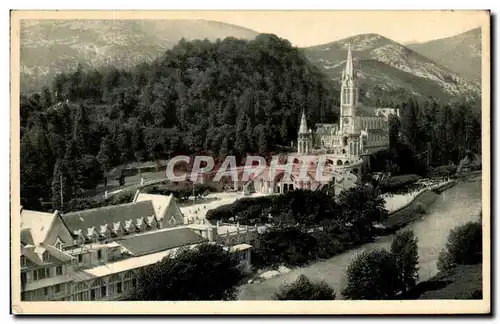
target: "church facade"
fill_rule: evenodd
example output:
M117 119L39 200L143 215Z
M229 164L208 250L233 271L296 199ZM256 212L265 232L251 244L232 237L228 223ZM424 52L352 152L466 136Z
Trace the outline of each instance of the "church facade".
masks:
M373 110L374 116L367 117L358 115L359 99L359 86L353 63L351 48L349 45L345 67L342 73L340 107L340 118L338 124L316 124L317 128L313 135L312 130L307 128L305 113L302 113L298 136L298 145L297 152L300 154L310 154L314 151L351 159L356 160L364 156L366 156L389 147L389 126L388 119L390 114L399 115L399 110L391 108L377 108Z

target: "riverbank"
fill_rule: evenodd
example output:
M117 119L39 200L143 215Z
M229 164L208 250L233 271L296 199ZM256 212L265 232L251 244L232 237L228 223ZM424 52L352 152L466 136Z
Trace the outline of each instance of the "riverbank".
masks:
M477 264L475 265L460 265L446 272L440 272L436 275L428 280L420 282L403 297L403 299L482 299L482 264Z
M427 209L437 198L437 194L433 190L426 189L418 194L410 203L393 212L389 214L388 218L381 223L382 227L379 227L382 233L380 233L381 235L387 233L393 232L401 228L418 219L424 215Z

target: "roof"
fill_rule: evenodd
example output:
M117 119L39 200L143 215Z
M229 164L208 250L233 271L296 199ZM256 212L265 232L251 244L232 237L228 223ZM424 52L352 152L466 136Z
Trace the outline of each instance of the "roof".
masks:
M306 112L302 111L301 118L301 120L299 130L299 134L303 134L308 133L307 123L305 113Z
M53 257L58 260L64 262L74 259L72 256L65 252L61 251L54 247L49 245L40 245L36 246L26 246L21 250L21 254L25 256L29 260L35 264L40 266L48 263L44 262L43 261L43 253L46 251ZM54 262L49 262L50 264Z
M30 230L31 240L32 244L37 245L44 241L53 222L56 216L56 213L49 213L27 210L23 209L21 213L21 233L23 232L22 230ZM20 235L22 239L24 234L24 240L29 240L29 237L26 232Z
M24 291L30 291L42 288L53 286L59 284L70 282L73 280L73 276L70 274L66 274L68 275L64 275L52 277L26 283L26 285L23 290Z
M20 233L21 237L21 243L24 245L34 245L34 242L31 230L30 228L25 228L27 229L22 229Z
M201 243L208 240L188 228L184 227L179 227L177 228L170 228L132 236L116 241L122 246L132 253L133 255L138 256L149 254L169 249Z
M81 281L96 277L100 277L122 272L147 266L158 262L162 260L163 258L174 254L178 250L175 248L159 252L131 258L110 263L100 266L80 271L73 274L76 280L77 281ZM196 245L191 245L190 248L192 248Z
M154 209L155 214L158 220L161 220L164 216L164 210L170 205L174 198L173 194L167 195L169 196L163 195L150 194L142 193L138 193L134 201L137 202L147 201L151 201L152 204Z
M122 227L126 227L125 222L133 221L134 225L138 219L143 219L155 215L152 202L148 200L149 201L134 202L125 204L109 206L99 208L91 209L69 213L62 216L63 221L73 235L80 230L85 233L90 229L94 228L95 232L101 230L101 226L107 225L109 229L114 229L113 224L119 223Z
M235 245L230 248L230 252L234 252L247 250L252 248L252 246L248 244L237 244L239 245Z

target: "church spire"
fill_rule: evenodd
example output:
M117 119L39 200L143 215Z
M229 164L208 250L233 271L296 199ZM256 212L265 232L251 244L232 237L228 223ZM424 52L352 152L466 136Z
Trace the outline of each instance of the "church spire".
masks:
M306 118L305 112L306 111L302 110L301 120L299 130L299 134L303 134L308 133L307 123Z
M354 71L352 57L351 49L351 45L349 43L348 45L348 50L346 64L344 73L343 73L345 78L349 79L353 79L354 77Z

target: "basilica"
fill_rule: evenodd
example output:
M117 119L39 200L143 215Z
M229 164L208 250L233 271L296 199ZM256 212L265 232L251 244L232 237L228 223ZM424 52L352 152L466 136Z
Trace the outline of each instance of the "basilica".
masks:
M352 55L350 45L347 51L347 58L345 66L342 72L340 107L340 118L338 124L316 124L317 128L314 132L307 127L306 114L302 112L301 120L298 134L297 147L298 154L306 154L323 153L340 157L357 160L358 159L389 147L389 126L388 119L390 114L400 115L398 109L388 108L377 108L373 109L373 116L362 116L358 115L359 100L359 88L353 63ZM343 159L337 159L340 166Z

